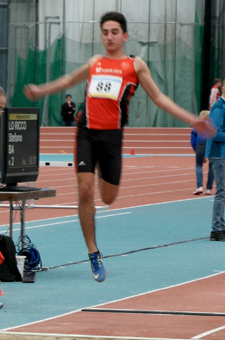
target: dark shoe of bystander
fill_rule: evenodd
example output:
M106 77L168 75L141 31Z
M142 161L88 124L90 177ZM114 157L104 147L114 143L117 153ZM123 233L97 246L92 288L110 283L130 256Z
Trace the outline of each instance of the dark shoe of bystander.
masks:
M222 231L212 231L210 234L210 241L221 241L225 242L225 230L220 230Z

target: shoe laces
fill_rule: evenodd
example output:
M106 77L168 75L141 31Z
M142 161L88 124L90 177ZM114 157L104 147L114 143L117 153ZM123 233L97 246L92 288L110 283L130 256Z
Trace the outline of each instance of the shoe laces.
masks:
M102 259L100 254L91 254L90 256L91 268L96 271L97 270L102 266Z

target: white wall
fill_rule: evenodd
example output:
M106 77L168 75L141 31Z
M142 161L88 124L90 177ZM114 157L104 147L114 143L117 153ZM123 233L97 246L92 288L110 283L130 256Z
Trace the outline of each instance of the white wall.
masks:
M93 24L93 20L98 22L102 14L108 11L112 11L116 10L120 11L125 15L128 22L128 30L130 35L139 41L145 42L150 41L164 42L170 40L174 37L174 23L190 24L195 22L196 0L119 0L64 0L39 0L39 18L40 22L44 22L47 16L58 16L62 25L52 27L52 41L63 31L62 23L64 19L68 22L76 21L76 24L68 23L65 27L67 37L73 40L84 42L100 41L100 32L98 23ZM44 34L44 23L40 27L40 47L43 48L44 44L43 38ZM189 43L190 38L182 27L182 34L185 40ZM167 25L165 30L164 22L172 23ZM139 26L136 22L142 22L143 24ZM153 24L149 27L149 20ZM64 11L64 4L65 6L65 14Z

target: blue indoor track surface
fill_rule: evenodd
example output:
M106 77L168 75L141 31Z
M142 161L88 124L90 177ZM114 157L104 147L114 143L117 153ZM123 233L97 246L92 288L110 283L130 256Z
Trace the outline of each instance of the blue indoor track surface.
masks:
M98 283L93 280L82 233L77 215L30 222L26 222L25 231L39 251L43 262L43 266L50 269L37 273L35 283L29 284L18 282L2 282L0 288L6 294L0 297L3 307L0 311L0 330L45 319L83 308L97 305L197 279L205 277L225 270L224 251L224 242L209 242L213 202L213 197L204 197L188 200L157 204L124 209L103 211L96 214L96 222L98 246L105 258L104 263L107 273L106 281ZM20 225L14 223L14 243L19 235ZM8 226L0 226L0 234L7 230Z

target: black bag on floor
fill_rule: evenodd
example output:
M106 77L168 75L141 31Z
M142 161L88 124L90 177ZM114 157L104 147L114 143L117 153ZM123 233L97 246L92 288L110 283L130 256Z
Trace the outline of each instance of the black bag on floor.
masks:
M16 251L14 243L11 237L4 235L0 235L0 250L4 257L5 258L3 262L0 266L0 281L5 282L21 281L22 280L19 270L18 272L16 257Z

